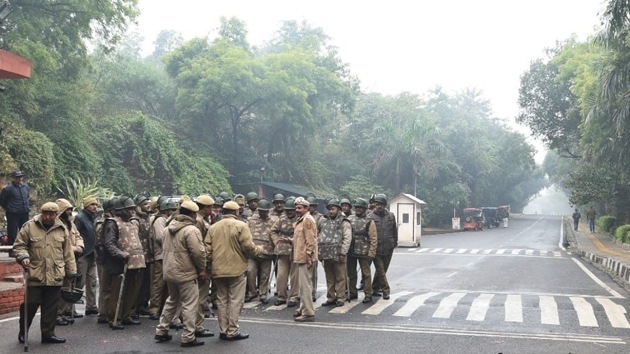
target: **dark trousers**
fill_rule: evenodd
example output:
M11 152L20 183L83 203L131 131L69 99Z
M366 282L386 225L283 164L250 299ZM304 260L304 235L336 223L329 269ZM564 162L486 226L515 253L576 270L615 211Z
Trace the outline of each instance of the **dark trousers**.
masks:
M8 212L6 213L7 225L7 232L9 241L9 245L13 245L19 231L23 224L29 220L29 212L22 213L18 213Z
M118 321L123 321L130 320L134 306L135 306L140 292L141 278L142 273L140 269L128 269L126 273L124 285L119 312ZM109 319L111 325L113 323L115 317L117 304L119 300L120 287L123 285L121 276L117 275L113 275L111 281L111 290L109 302Z
M55 336L55 329L58 306L58 300L61 295L61 286L28 286L27 291L28 302L26 305L28 312L27 324L29 329L33 321L33 319L38 309L41 305L41 314L40 325L42 338L49 338ZM20 326L19 333L23 335L24 323L24 311L25 305L23 302L20 307L20 315L19 324Z
M386 274L388 270L393 254L394 253L390 253L386 255L377 255L373 260L375 267L375 274L373 284L374 289L379 289L385 294L390 294L390 287L387 278Z

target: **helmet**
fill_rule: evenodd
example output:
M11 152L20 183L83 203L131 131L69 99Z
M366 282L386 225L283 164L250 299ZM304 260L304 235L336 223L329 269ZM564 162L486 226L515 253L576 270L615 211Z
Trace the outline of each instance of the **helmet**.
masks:
M235 194L234 200L241 207L245 205L245 196L244 196L241 194L237 194L236 196Z
M295 210L295 199L289 199L285 202L284 209L287 210Z
M149 197L143 194L137 194L134 198L133 200L136 205L140 205L146 201L151 199Z
M368 206L368 202L365 199L361 198L357 198L354 203L354 207L366 208L367 210Z
M225 202L231 200L231 198L229 194L230 193L225 192L221 192L219 195L219 197L221 197L224 201Z
M306 199L309 203L312 206L316 206L318 205L318 201L316 197L312 196L308 196Z
M220 207L225 203L223 202L225 202L223 198L219 196L218 195L215 199L215 201L214 205Z
M346 198L342 198L339 202L340 205L345 204L353 205L352 204L350 200Z
M177 203L174 199L168 198L163 201L160 206L160 210L176 210L178 207L178 201Z
M259 198L258 194L254 192L248 192L246 196L246 202L248 202L248 203L253 200L258 200Z
M370 204L374 203L375 194L371 194L370 199L369 197L369 202Z
M258 210L265 211L269 211L271 208L271 204L268 200L263 198L264 199L260 199L258 205Z
M385 205L387 204L387 198L385 194L376 194L374 197L374 201L375 203L379 203Z
M273 199L273 203L280 202L284 203L285 202L284 198L285 199L284 195L280 194L275 194Z
M330 206L335 206L341 208L339 199L335 198L331 198L327 203L327 208L332 207Z
M132 199L128 197L119 197L117 201L115 207L116 210L121 210L133 207L136 207L136 205Z

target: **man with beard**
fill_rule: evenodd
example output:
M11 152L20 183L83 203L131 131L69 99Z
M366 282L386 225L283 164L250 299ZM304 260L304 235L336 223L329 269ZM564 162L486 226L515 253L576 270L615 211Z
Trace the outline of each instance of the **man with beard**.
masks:
M345 217L341 211L339 200L335 198L328 200L327 206L329 214L320 221L318 239L319 260L323 262L326 277L327 289L327 301L322 304L322 306L329 306L334 305L338 307L343 306L345 300L347 287L346 274L346 258L350 245L352 237L352 229L350 223Z
M66 339L55 336L55 324L57 312L58 299L61 293L62 279L66 277L76 277L76 265L71 244L68 238L68 233L61 220L57 218L58 207L56 203L49 202L42 205L41 214L26 222L20 230L13 246L17 262L28 271L27 297L29 303L23 303L20 307L19 332L18 339L20 343L25 343L24 320L29 328L39 308L41 307L41 315L40 322L42 343L65 343ZM24 308L28 309L26 318Z
M151 274L153 270L153 262L154 264L152 245L150 237L150 214L152 206L150 198L142 193L135 196L134 201L137 206L135 212L134 220L138 223L139 237L143 248L146 264L146 268L140 270L140 277L141 281L140 288L140 293L134 308L135 315L134 318L137 318L141 315L150 315L148 305L151 295Z

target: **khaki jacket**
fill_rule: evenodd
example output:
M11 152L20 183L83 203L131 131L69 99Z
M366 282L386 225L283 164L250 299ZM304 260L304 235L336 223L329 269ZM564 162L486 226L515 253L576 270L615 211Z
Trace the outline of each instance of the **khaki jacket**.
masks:
M166 230L163 241L163 268L164 280L169 282L180 283L186 282L197 279L199 274L206 270L206 252L199 229L195 225L195 220L185 215L180 214L175 217Z
M163 247L162 247L164 235L166 228L166 215L157 215L153 221L152 226L153 248L154 260L159 261L163 260Z
M212 262L212 276L217 278L242 276L246 272L247 266L247 256L254 257L261 255L261 250L254 244L251 233L246 223L241 222L235 215L225 214L223 219L210 227L205 238L206 247L209 251Z
M69 218L69 225L65 223L63 219L62 220L58 215L57 220L58 218L68 231L69 240L73 248L73 252L77 247L84 251L84 243L83 239L78 230L74 222L74 217Z
M318 257L317 226L312 216L308 212L297 220L294 230L293 242L294 244L294 257L293 262L299 264L306 264L310 260L317 263Z
M64 276L77 273L76 263L72 247L68 237L68 232L59 219L56 219L54 225L47 230L41 222L40 215L38 215L23 225L18 234L13 247L18 263L27 258L30 260L28 286L62 286L64 278Z

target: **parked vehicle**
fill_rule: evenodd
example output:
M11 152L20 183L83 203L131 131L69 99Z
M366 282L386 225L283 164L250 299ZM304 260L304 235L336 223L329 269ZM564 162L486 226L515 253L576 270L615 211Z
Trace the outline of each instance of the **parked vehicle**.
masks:
M501 219L498 216L498 208L496 207L481 207L485 220L485 224L484 224L487 228L498 227L500 226Z
M484 216L482 210L477 208L463 208L465 218L464 221L464 230L483 230L485 222Z

